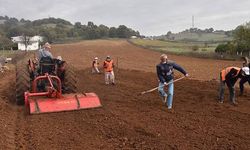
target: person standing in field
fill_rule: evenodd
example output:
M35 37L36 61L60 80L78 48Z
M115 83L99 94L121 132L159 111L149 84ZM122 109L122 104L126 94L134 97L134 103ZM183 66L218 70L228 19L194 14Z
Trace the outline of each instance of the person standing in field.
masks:
M240 96L242 96L244 92L244 85L247 81L250 86L250 75L245 75L247 76L243 76L240 81L239 83L240 91ZM250 69L250 63L248 57L244 57L242 58L243 60L243 67L249 67Z
M219 102L223 104L224 94L225 85L227 85L229 89L230 96L230 100L233 105L237 105L235 95L235 90L234 86L236 82L238 79L243 77L247 75L249 75L249 68L247 67L240 68L238 67L228 67L224 69L220 72L220 83L219 98Z
M99 74L100 73L99 68L99 66L98 57L95 57L92 63L92 73L98 73Z
M182 67L175 63L169 60L166 54L162 54L160 57L161 63L156 66L157 74L159 81L159 85L158 90L164 104L167 105L168 109L172 109L173 98L174 92L174 85L173 81L174 77L174 73L173 70L175 69L182 73L183 74L187 77L188 77L188 74ZM168 84L168 88L168 92L167 94L164 90L164 86L167 85Z
M113 85L115 85L115 78L113 68L114 70L114 62L109 55L108 57L107 55L105 62L104 60L103 66L105 74L105 84L108 85L111 83Z

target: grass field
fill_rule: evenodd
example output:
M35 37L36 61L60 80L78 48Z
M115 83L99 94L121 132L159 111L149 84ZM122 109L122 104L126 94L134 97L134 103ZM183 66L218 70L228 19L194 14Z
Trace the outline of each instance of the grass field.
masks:
M165 52L177 55L181 55L194 57L203 58L217 59L232 60L236 60L241 58L238 56L231 55L227 54L223 54L223 56L217 53L215 53L215 50L217 46L220 42L212 42L208 43L204 42L195 42L173 41L157 40L137 39L130 39L129 42L135 45L149 49L156 51ZM198 48L194 50L194 47Z
M176 40L188 40L195 41L206 42L211 41L209 42L220 41L231 41L232 39L232 37L229 37L227 36L223 33L197 33L183 32L185 33L181 33L170 35Z
M201 53L206 53L204 54L210 53L214 53L215 47L216 49L217 44L213 44L197 43L179 42L166 41L156 40L152 40L136 39L132 39L131 42L137 45L143 46L143 47L152 49L157 50L171 52L179 54L190 53L190 52ZM193 48L194 46L198 46L198 50L195 50L194 52Z
M18 53L18 51L8 50L0 50L0 56L2 56L7 57L12 55Z

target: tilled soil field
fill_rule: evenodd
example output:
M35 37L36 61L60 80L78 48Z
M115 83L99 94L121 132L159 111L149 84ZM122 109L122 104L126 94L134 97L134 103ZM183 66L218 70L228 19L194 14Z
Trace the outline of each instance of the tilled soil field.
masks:
M111 41L107 40L95 40L93 41L89 41L71 44L62 44L53 46L55 56L61 55L64 59L68 61L73 63L76 67L85 69L91 66L91 63L94 57L99 57L102 62L109 54L114 60L117 65L118 62L118 67L123 69L136 70L150 72L155 72L155 67L159 62L159 58L161 53L154 51L144 49L130 44L126 41L122 40ZM169 59L170 59L181 65L188 71L192 78L202 80L213 80L218 78L220 70L225 67L234 65L239 67L243 64L241 62L231 61L222 61L207 59L203 59L181 56L172 55L168 55Z
M249 93L249 89L244 97L238 97L239 106L235 107L229 104L228 99L226 99L224 104L220 104L216 102L218 85L216 78L219 69L231 65L239 65L239 62L207 60L176 56L169 56L182 65L190 72L192 79L186 79L176 83L175 88L174 106L173 111L167 111L166 107L163 105L157 92L154 92L143 96L139 95L140 92L151 88L157 86L157 79L154 71L155 65L158 61L159 53L154 52L135 47L129 44L125 41L90 41L75 44L63 45L56 45L54 53L59 54L78 68L77 74L79 78L78 87L80 91L97 93L101 100L103 107L95 109L37 115L26 115L23 107L17 107L9 101L14 99L15 72L11 71L6 73L0 77L0 92L1 96L0 101L0 149L110 149L241 149L250 149L250 106ZM90 72L91 58L97 56L103 58L107 55L119 56L119 69L115 69L117 85L113 86L105 86L103 75L92 75ZM206 77L203 73L210 70L210 74ZM228 93L226 93L226 98L228 98ZM201 67L197 67L200 63Z

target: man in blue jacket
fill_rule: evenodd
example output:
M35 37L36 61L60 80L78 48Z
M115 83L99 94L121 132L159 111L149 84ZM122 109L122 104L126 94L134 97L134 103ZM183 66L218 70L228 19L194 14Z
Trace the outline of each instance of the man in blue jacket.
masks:
M169 61L167 56L166 54L162 54L160 57L161 63L156 66L157 70L157 74L160 82L159 81L159 85L158 90L163 100L163 102L165 105L166 103L169 110L170 108L171 110L172 106L174 91L174 83L172 83L174 78L174 74L173 70L175 69L179 71L185 75L187 78L188 76L188 75L186 71L181 67L175 63L171 61ZM164 90L164 86L168 84L166 83L170 83L168 86L168 95Z

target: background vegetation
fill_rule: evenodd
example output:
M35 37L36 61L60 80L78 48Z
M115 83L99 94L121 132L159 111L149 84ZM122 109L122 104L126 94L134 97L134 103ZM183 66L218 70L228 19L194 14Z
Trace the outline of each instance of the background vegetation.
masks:
M171 30L165 35L147 38L148 39L136 39L130 40L131 43L147 48L160 51L167 51L168 53L172 53L176 54L194 56L207 58L230 59L235 59L240 58L243 56L250 56L250 23L246 23L246 24L238 26L237 28L231 31L227 31L219 30L221 31L216 31L212 28L202 30L197 28L191 28L181 32L177 33L171 33Z
M8 49L13 46L10 39L11 37L23 35L24 36L32 36L37 35L44 36L46 41L50 42L50 43L63 41L80 40L90 39L111 38L128 38L132 36L140 36L139 32L125 26L126 25L121 25L117 27L108 27L104 25L97 25L90 21L85 25L80 22L73 24L71 22L58 18L49 18L41 19L33 21L23 19L19 20L15 18L11 18L7 16L0 16L0 49Z
M176 41L180 41L199 42L219 42L217 41L224 42L233 40L232 31L214 30L213 28L203 29L204 30L197 28L190 28L178 33L172 33L171 31L167 32L167 34L156 37L158 39L171 40Z
M216 31L212 28L202 30L197 28L191 28L178 33L173 33L170 31L165 35L148 38L155 40L135 39L130 41L135 44L152 49L171 52L176 54L203 55L206 57L217 57L224 58L228 56L232 57L237 56L250 56L250 23L238 26L235 30L230 31L216 30ZM14 46L10 38L16 36L24 35L24 37L38 35L45 37L45 41L50 43L90 39L111 38L129 38L133 36L144 38L139 32L125 26L124 24L117 27L108 27L104 25L97 25L90 21L86 24L82 24L81 22L77 22L74 24L68 21L58 18L48 18L31 21L23 19L20 20L6 16L0 16L0 49L9 49Z
M215 50L215 52L222 54L227 54L245 56L250 56L250 23L246 23L245 25L241 25L236 28L233 32L233 40L226 43L220 44Z

